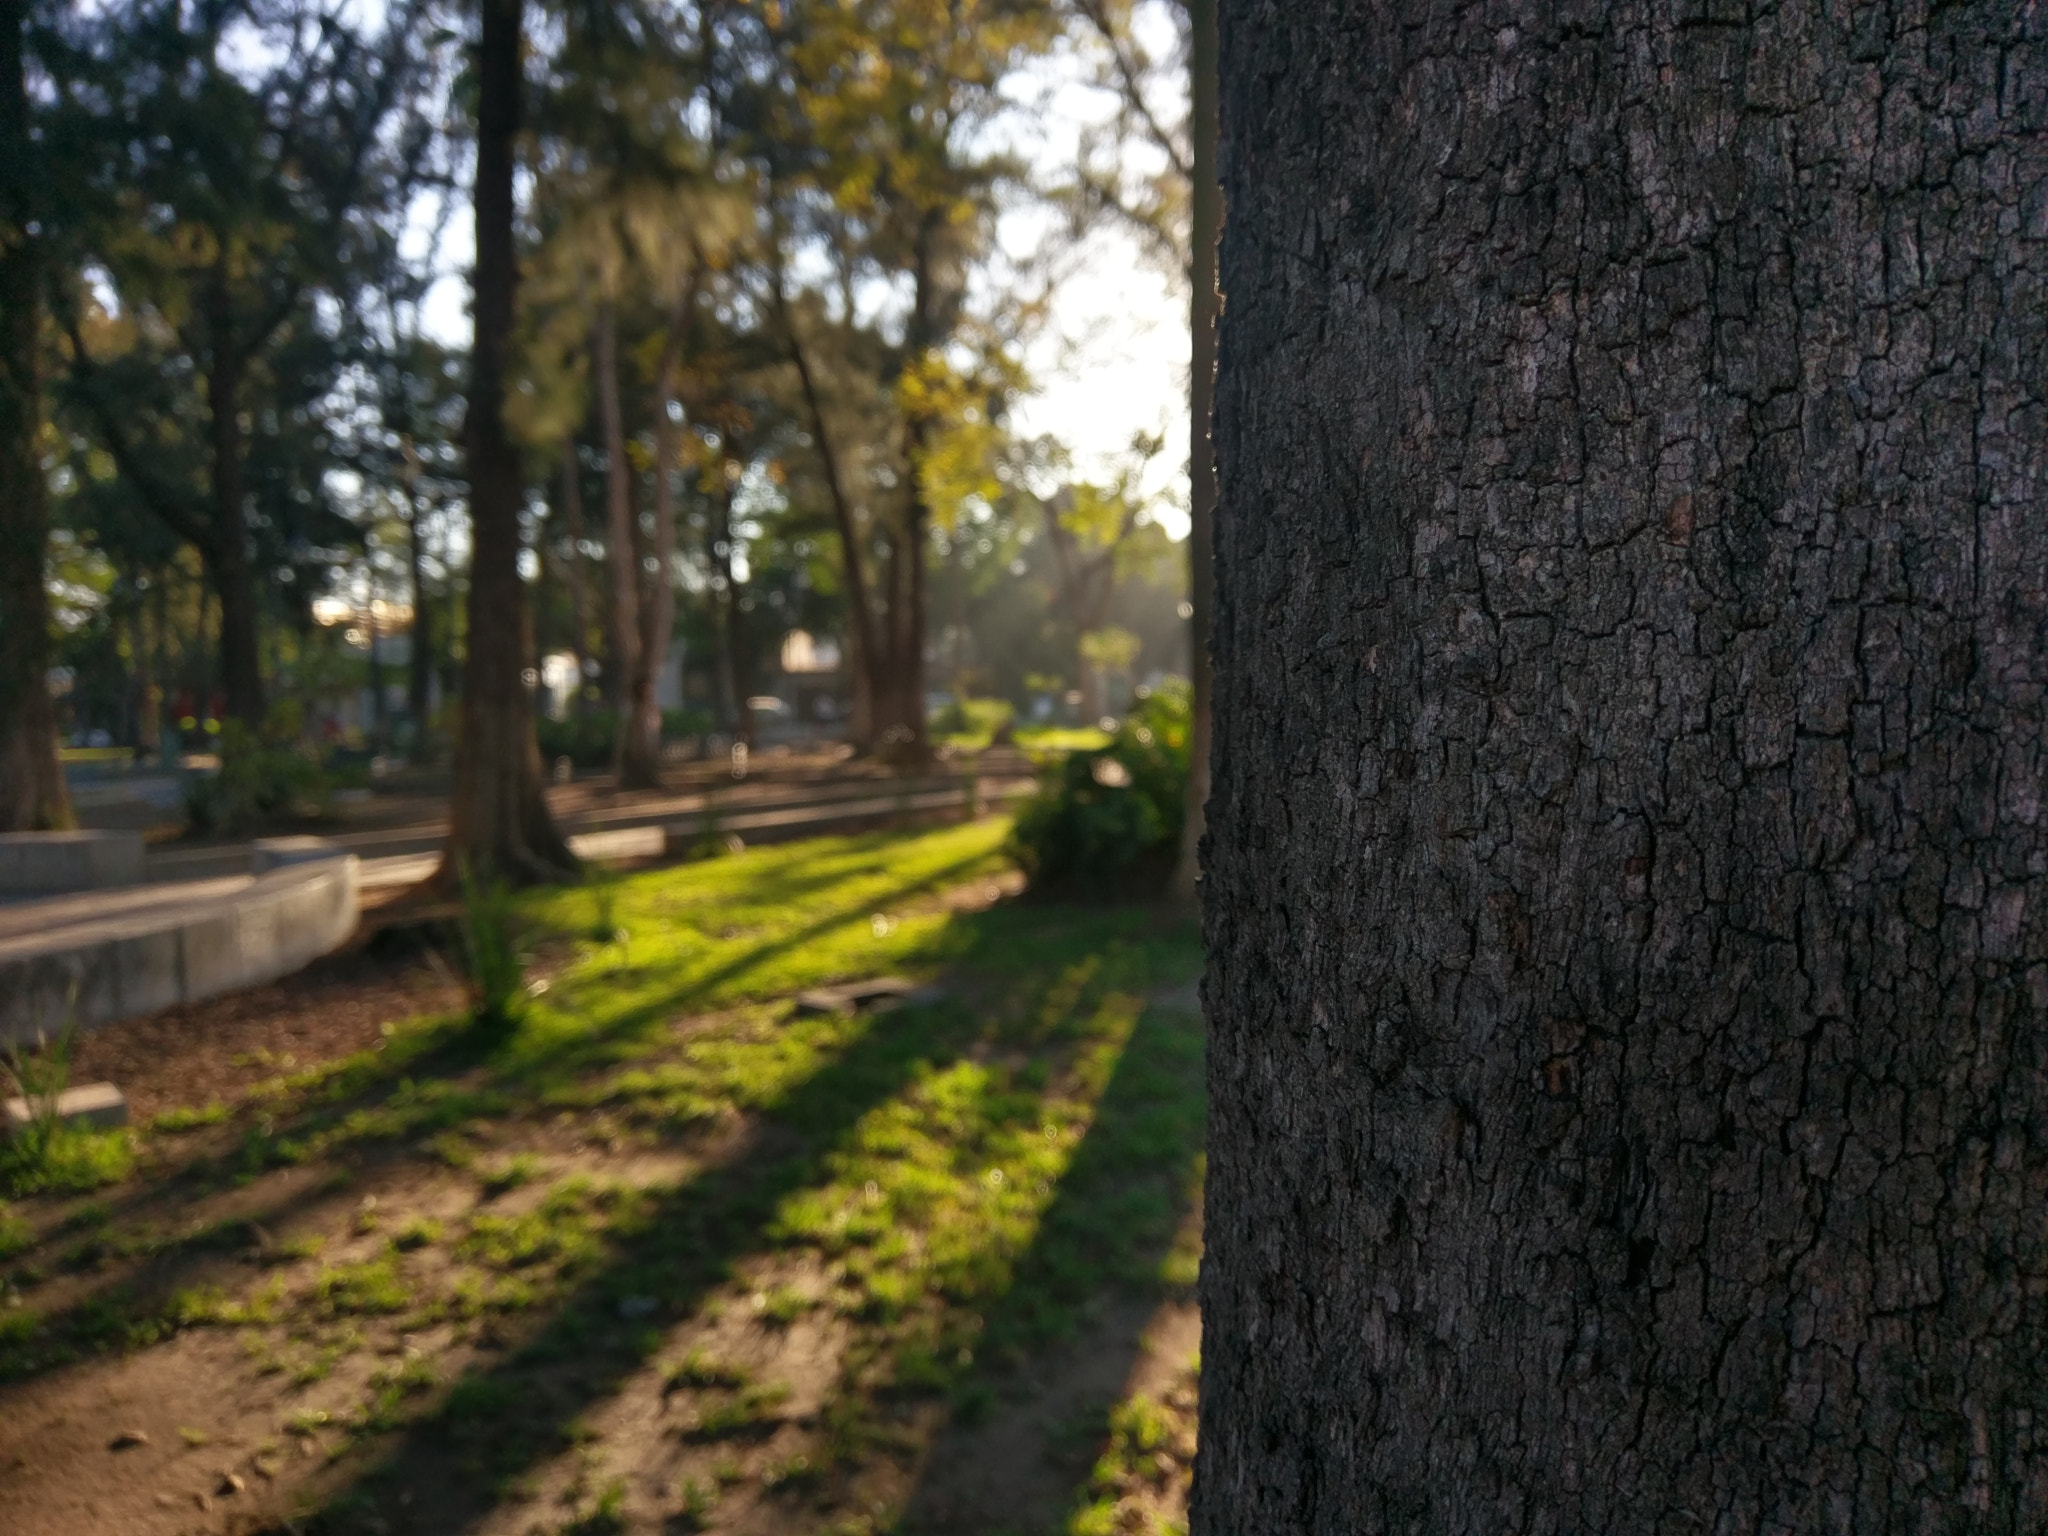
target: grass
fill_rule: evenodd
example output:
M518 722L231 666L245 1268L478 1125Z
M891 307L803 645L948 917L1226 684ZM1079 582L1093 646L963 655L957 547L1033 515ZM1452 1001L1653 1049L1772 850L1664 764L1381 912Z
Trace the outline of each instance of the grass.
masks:
M1076 751L1099 751L1110 745L1111 737L1096 726L1069 727L1065 726L1038 725L1017 727L1013 738L1019 748L1036 758L1048 758Z
M260 1369L289 1384L352 1383L353 1406L284 1405L270 1431L381 1444L360 1486L445 1485L477 1512L578 1455L594 1410L643 1374L692 1448L666 1515L678 1530L714 1524L722 1490L744 1482L816 1513L816 1529L881 1519L861 1482L901 1453L907 1415L989 1401L1022 1362L1091 1326L1106 1295L1184 1296L1199 1247L1188 1217L1200 1174L1202 1052L1198 1018L1147 999L1185 984L1200 964L1191 924L1152 911L1025 902L963 912L943 898L1002 873L1006 823L991 820L933 831L821 839L613 879L597 901L585 886L523 894L491 920L527 941L553 972L546 992L523 991L514 1021L480 1032L464 1014L394 1027L376 1050L285 1072L218 1117L160 1120L141 1136L145 1162L174 1208L144 1231L128 1194L62 1241L148 1257L147 1281L114 1273L86 1299L40 1309L24 1274L55 1261L57 1221L0 1214L0 1252L27 1304L0 1312L0 1380L202 1326L239 1330ZM249 1238L176 1213L273 1170L302 1163L335 1198L331 1217L294 1217L291 1245L266 1244L250 1280L223 1279L206 1255ZM889 1012L798 1015L787 999L806 986L887 973L945 982L945 996ZM737 1329L765 1352L826 1338L833 1353L822 1405L797 1415L775 1369L742 1367L723 1341ZM440 1220L343 1193L366 1160L469 1192ZM579 1493L582 1529L621 1515ZM1111 1449L1144 1434L1105 1427ZM406 1358L344 1373L346 1360Z

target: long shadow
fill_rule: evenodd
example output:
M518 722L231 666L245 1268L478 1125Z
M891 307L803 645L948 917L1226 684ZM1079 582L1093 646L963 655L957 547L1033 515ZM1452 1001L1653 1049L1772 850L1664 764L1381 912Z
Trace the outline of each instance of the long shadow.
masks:
M619 1042L713 994L719 985L778 955L796 950L873 908L954 884L979 855L951 862L923 877L862 898L640 1004L589 1024L550 1049L496 1057L488 1044L453 1022L431 1026L374 1054L344 1060L328 1078L302 1090L285 1113L250 1110L241 1143L224 1154L197 1158L171 1178L106 1202L103 1229L114 1234L144 1215L170 1226L225 1184L299 1163L310 1143L327 1159L402 1158L445 1131L515 1113L548 1080L601 1064ZM175 1331L178 1322L164 1310L180 1289L205 1276L253 1240L252 1223L275 1228L324 1195L315 1187L242 1216L232 1223L149 1244L146 1258L106 1285L90 1287L67 1307L38 1316L33 1334L0 1338L0 1384L25 1380L103 1353L148 1345ZM449 1085L465 1079L468 1086L426 1096L408 1093L408 1083ZM41 1263L48 1255L30 1252L19 1263Z
M763 1130L738 1160L708 1172L662 1199L635 1233L617 1244L605 1266L575 1286L535 1335L497 1364L463 1378L440 1410L403 1430L398 1444L299 1530L453 1533L469 1530L496 1505L507 1482L573 1447L573 1426L580 1413L614 1394L663 1343L663 1327L689 1316L750 1252L783 1199L821 1176L823 1160L869 1110L903 1090L923 1063L944 1063L971 1045L977 1024L964 1010L943 1004L879 1016L839 1057L762 1110ZM626 1322L619 1304L628 1297L653 1297L659 1309L652 1320Z
M1142 1013L1096 1106L1095 1117L1002 1298L987 1311L975 1365L954 1387L952 1420L934 1445L901 1519L903 1531L987 1536L998 1530L1053 1529L1084 1488L1095 1451L1106 1437L1109 1413L1142 1350L1144 1325L1160 1302L1190 1296L1192 1275L1168 1275L1168 1261L1187 1216L1204 1135L1203 1042L1199 1015L1155 1004ZM972 1469L996 1468L1003 1508L990 1509L987 1489L976 1489ZM1060 1424L1019 1429L1049 1399L1062 1405ZM1073 1372L1074 1381L1046 1380L1046 1364ZM1044 1465L1020 1468L1017 1458L1034 1456Z
M797 951L880 906L956 884L964 871L982 860L978 855L949 864L918 880L896 885L881 895L872 894L821 916L807 925L748 949L706 973L600 1019L583 1015L585 1026L548 1048L527 1051L510 1064L506 1082L527 1087L548 1077L603 1062L617 1044L692 1007L739 1006L752 999L741 997L718 999L718 987L780 955ZM844 978L820 976L819 983Z

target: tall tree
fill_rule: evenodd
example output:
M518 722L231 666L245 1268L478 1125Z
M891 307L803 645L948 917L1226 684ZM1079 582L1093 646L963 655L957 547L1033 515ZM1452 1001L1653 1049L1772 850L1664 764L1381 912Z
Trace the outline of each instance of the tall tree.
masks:
M473 344L465 436L473 546L462 695L449 835L441 879L466 868L485 878L539 879L574 868L575 860L554 823L545 798L529 681L533 665L529 604L519 569L524 472L519 451L506 426L505 400L517 281L515 230L515 163L520 120L522 0L481 0L476 60L475 261L472 276Z
M1206 914L1211 1096L1197 1532L2008 1532L2048 1530L2048 818L2042 806L2048 709L2048 11L2020 0L1945 7L1702 7L1688 0L1566 7L1298 0L1222 7L1223 233L1214 789Z
M1190 264L1191 286L1190 464L1188 553L1190 580L1189 654L1192 688L1190 767L1181 852L1173 883L1181 900L1195 899L1211 781L1212 691L1211 633L1214 580L1214 522L1217 488L1213 435L1217 323L1221 309L1217 280L1217 251L1223 213L1217 166L1218 118L1217 0L1188 0L1190 23Z
M25 40L31 14L28 0L0 0L0 833L69 826L71 812L57 752L54 712L46 681L50 663L50 615L43 579L50 530L47 486L42 459L45 261L38 146L31 115Z
M386 7L374 26L350 21L306 0L259 8L123 0L102 18L91 59L66 99L74 113L97 116L106 153L98 178L108 190L88 244L97 283L66 285L64 315L72 346L67 395L144 505L199 553L220 604L220 681L229 714L255 724L265 701L260 635L266 573L296 537L324 534L320 491L327 440L318 405L351 360L340 328L359 289L386 277L432 128L431 64L438 50L421 38L422 0Z

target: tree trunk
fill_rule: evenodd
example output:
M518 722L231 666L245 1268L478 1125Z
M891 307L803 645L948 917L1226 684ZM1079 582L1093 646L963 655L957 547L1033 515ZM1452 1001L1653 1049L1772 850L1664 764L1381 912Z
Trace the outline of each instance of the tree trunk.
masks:
M619 391L614 312L610 301L600 303L593 331L593 364L606 457L606 566L609 578L609 622L604 687L609 700L620 712L620 737L623 744L630 707L631 682L639 648L639 577L628 459Z
M203 557L221 604L220 660L226 715L255 730L263 724L264 708L257 595L249 554L245 512L244 444L240 419L240 393L245 368L233 342L227 275L216 267L209 277L209 331L213 349L207 376L212 491L211 526Z
M572 648L577 667L574 709L579 716L585 712L584 690L588 685L588 664L590 659L589 604L582 549L585 531L580 471L575 441L573 437L564 442L562 471L563 489L563 507L571 542L571 553L565 564L565 574L570 594L575 636Z
M1216 773L1205 886L1211 1095L1197 1533L2048 1531L2048 758L2048 404L2048 12L2011 0L1957 7L1475 6L1408 0L1223 7L1224 320L1217 411Z
M847 670L852 689L847 738L857 751L871 751L878 737L876 683L879 652L856 511L851 502L840 459L826 425L816 378L788 307L782 298L778 279L777 299L826 479L841 551L848 612Z
M537 880L569 871L576 863L555 827L545 799L528 682L532 623L518 567L523 478L518 454L502 415L516 286L514 231L514 155L519 116L521 0L481 0L478 82L472 377L465 427L473 542L462 697L449 837L440 878L446 884L465 866L484 879Z
M751 748L755 743L755 726L748 700L751 693L751 672L739 602L741 595L732 565L731 484L729 480L713 498L715 513L711 531L714 563L723 587L717 598L720 621L720 686L736 736Z
M669 651L674 620L673 562L676 542L674 474L677 451L677 425L668 411L675 394L679 334L673 333L664 349L655 395L654 534L650 555L655 563L642 616L643 629L636 653L622 743L620 785L626 788L660 787L661 713L657 692L660 673Z
M408 665L408 709L413 721L414 757L423 760L428 756L429 718L431 710L432 642L432 606L426 597L423 572L424 554L422 526L424 511L418 489L419 457L410 434L403 441L403 474L408 526L408 579L412 610L411 648Z
M1212 427L1218 311L1216 260L1223 210L1217 175L1217 0L1190 0L1191 329L1192 341L1190 403L1189 658L1192 699L1190 766L1182 844L1173 884L1176 898L1191 903L1196 899L1210 778L1212 664L1210 638L1214 578L1213 535L1216 483Z
M49 530L47 489L38 440L43 420L41 365L43 306L42 240L25 234L36 192L23 56L26 0L0 0L0 183L0 832L49 830L71 826L71 811L58 753L54 710L46 682L51 658L50 617L44 576Z

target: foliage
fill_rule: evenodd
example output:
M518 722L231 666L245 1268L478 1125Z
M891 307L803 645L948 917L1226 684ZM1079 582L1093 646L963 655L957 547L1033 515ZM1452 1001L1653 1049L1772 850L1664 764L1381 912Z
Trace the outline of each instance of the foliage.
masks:
M301 713L297 701L283 701L271 707L261 732L252 732L239 719L223 721L219 741L220 769L213 775L195 775L187 786L186 811L193 831L204 833L244 831L273 819L318 816L327 812L333 785L313 749L297 740Z
M503 1036L516 1030L523 1016L528 996L525 979L527 957L519 930L512 891L500 881L479 878L465 863L460 869L461 891L460 927L472 1025L488 1036Z
M959 746L984 747L998 739L1008 739L1015 713L1014 706L1004 699L957 698L933 713L931 726L935 735Z
M1011 851L1040 892L1127 893L1155 888L1169 873L1179 846L1190 757L1191 697L1186 684L1172 681L1142 697L1104 749L1071 752L1018 816Z
M59 1099L69 1084L76 1025L69 1019L54 1041L39 1040L39 1049L29 1052L11 1046L0 1060L0 1096L19 1096L30 1111L27 1124L9 1134L0 1128L0 1194L16 1197L39 1193L83 1193L125 1177L132 1160L133 1140L125 1131L102 1131L63 1122L58 1112ZM0 1256L19 1239L19 1230L0 1213Z
M576 768L593 769L609 768L615 760L619 717L611 710L597 710L586 713L573 713L559 720L543 717L536 720L536 732L542 759L549 764L565 756ZM712 717L701 708L663 709L662 732L664 739L679 740L711 731Z
M266 1083L233 1111L264 1161L291 1148L319 1189L365 1158L469 1185L444 1225L406 1211L315 1200L260 1246L262 1261L166 1296L115 1272L99 1276L101 1301L29 1280L21 1308L0 1312L0 1379L14 1379L195 1327L232 1329L262 1370L299 1384L328 1380L319 1405L276 1402L279 1429L335 1449L393 1429L391 1476L417 1484L429 1460L467 1527L511 1488L588 1448L598 1407L643 1371L690 1461L683 1527L710 1519L717 1486L817 1501L816 1529L871 1529L846 1492L933 1424L946 1397L965 1408L1008 1391L1016 1367L1104 1317L1186 1300L1201 1163L1203 1044L1199 1015L1154 997L1194 975L1200 956L1190 924L1150 910L957 900L986 893L1008 828L993 819L924 832L823 839L622 877L617 912L647 937L630 968L585 937L591 897L581 886L521 893L514 906L565 963L504 1048L480 1054L458 1020L399 1025L375 1049ZM234 1195L227 1165L189 1140L164 1140L151 1154L175 1160L148 1200L113 1202L69 1240L146 1278L252 1242L245 1204L226 1221L201 1218ZM884 971L945 981L951 993L890 1012L799 1013L791 991ZM802 1401L732 1332L733 1324L845 1346L818 1407ZM1142 1462L1160 1438L1129 1411L1103 1434ZM39 1219L25 1272L53 1267L53 1223ZM450 1161L442 1151L456 1135L492 1156ZM605 1484L596 1475L565 1507L587 1512ZM700 1156L754 1127L736 1156ZM510 1349L471 1345L514 1331Z

